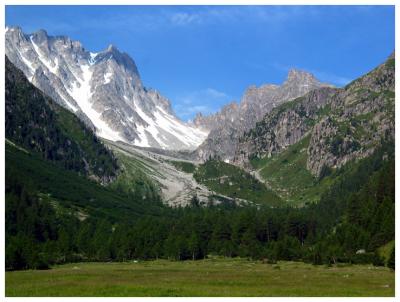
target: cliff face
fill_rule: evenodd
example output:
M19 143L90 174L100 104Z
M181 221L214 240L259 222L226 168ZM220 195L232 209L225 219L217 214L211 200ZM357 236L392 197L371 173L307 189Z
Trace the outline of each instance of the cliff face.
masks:
M394 139L395 131L395 118L394 114L395 94L395 67L394 54L386 62L364 76L351 83L331 98L330 103L331 111L313 127L308 153L307 168L315 175L319 175L324 166L336 168L351 160L366 157L372 153L382 140Z
M193 150L204 141L208 133L181 121L175 115L168 100L155 90L147 89L142 83L139 72L133 59L127 54L118 50L115 46L111 45L103 51L96 53L85 50L81 43L64 36L50 36L43 30L30 34L26 34L18 27L6 28L5 37L5 51L9 59L17 68L21 70L32 84L52 98L57 103L72 112L84 122L100 137L113 141L120 141L134 145L145 147L161 148L167 150Z
M309 145L307 149L307 168L313 175L318 176L324 167L333 168L339 167L351 160L366 157L372 153L382 140L394 138L394 90L395 69L394 54L386 62L364 76L354 81L342 89L321 88L311 92L293 101L285 103L274 109L268 114L251 130L242 137L235 152L234 163L245 167L251 157L265 157L278 153L310 134L311 136Z
M257 122L261 121L265 115L278 106L286 102L301 96L315 89L323 87L330 87L330 85L322 83L315 78L312 74L302 71L296 70L290 70L286 80L281 86L277 85L267 84L259 87L251 86L245 92L240 103L232 103L227 105L219 112L213 115L207 116L197 115L193 122L196 127L199 127L210 131L208 138L196 149L196 157L200 160L206 160L210 157L217 156L224 160L229 161L233 159L235 155L235 151L239 143L239 138L246 132L255 127Z
M255 156L259 157L268 156L268 157L285 149L289 146L296 143L301 140L304 136L310 132L316 121L323 113L324 108L329 100L338 90L334 88L323 88L309 92L304 96L282 105L274 109L268 114L253 129L248 132L241 138L235 153L234 163L244 166L248 163L249 157Z

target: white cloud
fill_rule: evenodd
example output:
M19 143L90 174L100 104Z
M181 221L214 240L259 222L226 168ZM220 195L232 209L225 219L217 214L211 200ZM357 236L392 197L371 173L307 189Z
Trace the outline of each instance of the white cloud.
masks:
M108 30L110 31L123 29L130 32L139 31L151 31L163 29L173 26L206 25L212 25L225 24L231 22L254 22L267 23L274 27L285 24L289 21L295 22L299 18L305 17L309 18L319 14L319 10L313 7L289 6L253 6L203 6L179 7L173 6L169 7L161 6L155 6L150 9L137 8L133 6L126 9L126 11L114 11L111 9L109 13L104 13L100 16L95 14L82 17L78 15L79 22L64 23L42 20L39 28L45 27L51 29L55 28L55 31L78 31L90 29L95 29L101 31ZM26 24L28 28L36 29L39 24Z
M179 117L186 120L192 118L196 113L200 112L205 115L213 113L219 110L226 102L230 100L230 96L226 93L213 88L204 89L193 91L176 98L176 101L174 106L174 110Z
M226 98L229 96L226 93L222 92L219 91L212 88L207 88L205 91L205 93L209 95L210 97L217 98Z
M170 20L174 25L181 26L187 25L191 23L199 23L201 20L200 16L197 14L192 14L184 12L178 12L180 13L175 13L170 16Z
M216 109L209 106L203 105L188 105L176 104L174 107L174 111L181 119L186 120L192 119L197 113L201 113L204 115L213 114L216 110Z

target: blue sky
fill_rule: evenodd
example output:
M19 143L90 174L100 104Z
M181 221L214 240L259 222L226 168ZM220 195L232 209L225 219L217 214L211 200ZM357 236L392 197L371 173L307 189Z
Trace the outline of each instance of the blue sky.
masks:
M382 62L394 49L394 6L6 6L6 25L19 25L27 34L43 28L51 35L66 35L82 42L85 48L92 51L100 51L112 44L131 55L137 64L145 86L154 88L170 99L174 109L178 116L185 120L192 118L197 111L207 114L218 110L225 104L233 100L239 101L247 86L268 83L280 84L284 81L290 68L300 68L314 73L320 80L340 86L367 72Z

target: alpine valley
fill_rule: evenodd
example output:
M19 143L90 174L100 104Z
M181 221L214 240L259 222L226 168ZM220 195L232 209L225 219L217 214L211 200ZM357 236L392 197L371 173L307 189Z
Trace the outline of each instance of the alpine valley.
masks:
M373 70L341 88L322 82L306 71L291 69L282 85L249 86L238 103L232 102L211 115L197 114L193 121L185 122L179 119L172 109L170 101L155 90L145 88L133 58L111 45L97 54L85 49L81 43L64 36L49 36L44 29L28 35L18 27L6 27L5 34L5 145L6 270L44 269L71 262L119 262L162 259L181 260L216 259L220 257L247 259L279 268L276 261L295 261L335 267L366 264L375 269L394 269L395 207L395 52ZM174 295L174 292L161 291L160 295ZM304 290L300 295L316 295ZM350 295L360 293L349 288Z

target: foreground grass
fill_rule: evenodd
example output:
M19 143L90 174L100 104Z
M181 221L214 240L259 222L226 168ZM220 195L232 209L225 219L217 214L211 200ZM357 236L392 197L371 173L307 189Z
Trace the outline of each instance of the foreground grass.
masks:
M383 267L374 267L366 265L355 265L339 267L326 267L294 262L280 262L275 265L241 259L208 259L199 261L174 262L163 260L134 263L80 263L57 266L50 270L44 271L26 271L6 272L6 296L394 296L394 273Z

